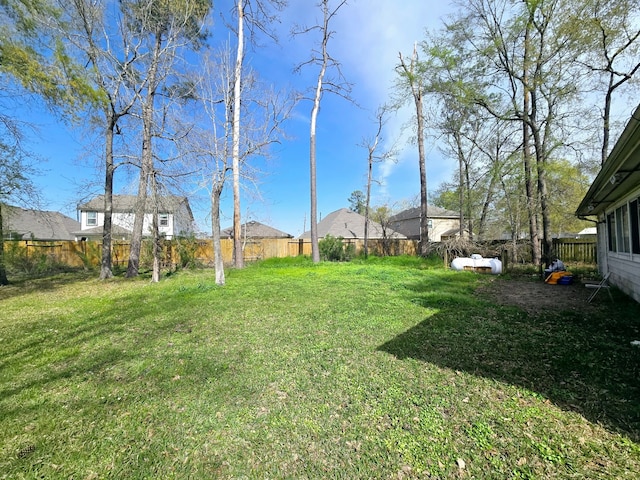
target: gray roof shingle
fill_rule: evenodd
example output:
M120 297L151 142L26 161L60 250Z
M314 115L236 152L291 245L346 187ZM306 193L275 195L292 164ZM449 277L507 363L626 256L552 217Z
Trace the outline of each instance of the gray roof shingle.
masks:
M357 213L346 208L342 208L329 214L317 224L318 237L323 238L329 235L346 239L364 239L364 233L365 217ZM370 220L368 236L371 239L383 238L383 233L382 226L378 223ZM406 238L405 236L387 227L387 237L392 238ZM311 238L310 231L306 231L298 238Z
M80 223L73 219L58 212L26 209L18 207L5 205L3 207L3 229L6 239L10 234L17 234L22 239L53 240L75 240L73 232L80 229Z
M168 195L158 197L158 202L161 212L166 213L174 213L179 210L180 206L184 203L190 209L187 197ZM134 212L137 195L113 195L113 212L122 213L130 213ZM78 205L78 209L82 211L104 211L104 195L99 195L83 204ZM153 198L147 197L145 212L149 213L153 211Z
M242 236L248 238L292 238L292 235L256 221L249 221L241 225ZM229 227L221 231L221 238L232 238L233 234L233 227Z
M428 218L459 218L460 214L454 211L448 210L428 204L427 213ZM421 207L415 207L403 211L391 217L390 221L394 222L397 221L418 218L419 220L421 213Z

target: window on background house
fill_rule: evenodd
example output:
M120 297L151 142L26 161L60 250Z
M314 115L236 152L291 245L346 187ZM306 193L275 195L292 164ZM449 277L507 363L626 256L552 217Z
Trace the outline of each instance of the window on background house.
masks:
M429 229L433 228L433 223L432 219L427 219L427 225Z
M630 212L629 213L630 218L631 236L631 241L632 253L636 254L640 254L640 212L638 207L639 199L634 199L629 205Z
M88 211L87 213L86 222L87 226L97 226L97 212L95 211Z
M168 226L169 224L169 215L166 213L161 213L158 215L159 219L159 226Z

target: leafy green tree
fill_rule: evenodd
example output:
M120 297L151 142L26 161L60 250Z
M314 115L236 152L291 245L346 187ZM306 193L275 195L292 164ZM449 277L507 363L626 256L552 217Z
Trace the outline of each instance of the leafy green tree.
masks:
M51 26L51 19L58 19L61 13L52 0L5 0L0 3L0 72L13 78L27 91L39 95L48 105L56 107L71 115L88 101L99 101L99 96L85 76L84 68L69 55L61 32Z
M578 38L576 45L577 61L586 68L586 72L590 81L602 95L601 115L602 121L601 165L605 162L608 155L612 124L612 112L616 93L630 84L640 69L640 3L636 0L586 0L575 3L575 10L567 22L567 29Z
M351 193L351 195L348 200L350 210L351 210L362 215L365 213L366 201L365 195L361 190L356 190Z

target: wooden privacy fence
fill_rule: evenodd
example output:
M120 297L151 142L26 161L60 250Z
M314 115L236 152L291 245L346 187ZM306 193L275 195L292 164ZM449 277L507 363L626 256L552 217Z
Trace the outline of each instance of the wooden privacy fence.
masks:
M553 248L552 257L561 259L564 263L569 262L597 263L597 245L595 239L555 238L557 239L553 239Z
M48 260L73 267L97 267L101 264L102 244L98 241L66 241L4 240L5 252L8 257L24 259L27 263ZM309 240L283 238L285 239L248 239L243 242L244 258L247 262L277 257L311 256L311 244ZM188 240L163 241L163 258L165 266L187 265L191 263L197 263L207 266L213 266L214 256L212 240ZM596 241L591 239L553 239L553 257L566 262L596 263ZM373 255L417 255L418 242L414 240L394 239L380 240L376 239L368 241L368 252ZM128 260L130 247L128 242L112 242L112 261L115 266L126 267ZM233 239L221 239L221 247L223 262L228 265L233 262ZM141 264L151 260L151 241L144 241L141 253ZM343 239L344 244L354 245L356 254L362 252L365 241L358 239Z
M47 260L73 267L97 267L101 264L102 243L98 241L52 241L22 240L20 241L5 241L5 252L14 258L20 257L28 261ZM252 261L277 257L293 257L301 255L312 255L310 240L284 238L282 239L248 239L243 242L244 261ZM163 241L163 259L166 266L184 265L192 261L208 266L214 263L213 240L189 240ZM412 255L416 253L417 243L411 240L368 240L368 250L370 254L379 255ZM128 261L130 246L128 242L114 242L112 244L112 261L115 266L126 267ZM230 265L233 261L233 239L221 239L221 247L223 262ZM141 264L151 258L151 241L144 241L141 253ZM344 240L344 244L353 244L358 254L364 247L364 240Z

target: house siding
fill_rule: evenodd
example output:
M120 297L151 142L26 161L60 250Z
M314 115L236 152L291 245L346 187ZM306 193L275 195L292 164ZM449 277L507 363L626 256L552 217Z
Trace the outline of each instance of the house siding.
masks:
M433 227L429 231L429 236L431 241L440 242L444 233L454 229L459 229L460 225L459 219L439 219L435 218L433 221Z
M459 229L460 223L458 218L454 219L444 218L438 218L428 217L432 222L432 226L429 230L429 240L433 242L440 242L442 234L452 229ZM420 239L420 218L405 218L407 219L396 220L391 223L391 227L396 231L401 233L411 239Z
M175 212L167 211L160 209L159 214L168 214L168 221L166 226L159 225L158 227L160 234L168 239L171 239L178 235L191 233L193 230L192 215L186 200L178 205ZM105 217L104 212L95 209L97 205L95 200L83 206L80 213L81 223L81 230L85 230L103 226ZM132 211L121 211L114 211L112 215L112 224L129 231L133 230L135 215ZM152 235L153 213L145 213L143 220L143 235L148 236ZM88 225L88 212L93 212L97 211L97 225Z

